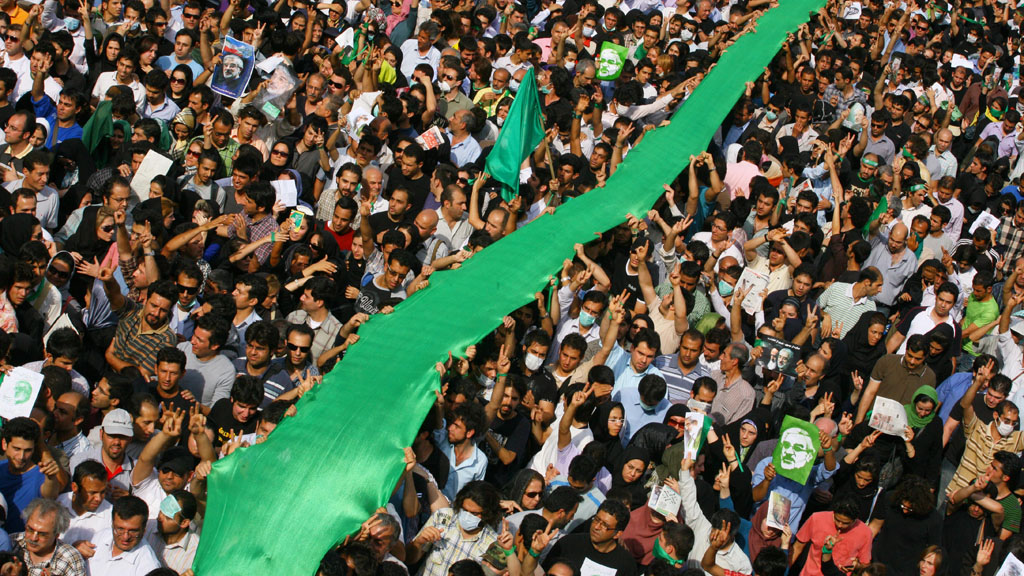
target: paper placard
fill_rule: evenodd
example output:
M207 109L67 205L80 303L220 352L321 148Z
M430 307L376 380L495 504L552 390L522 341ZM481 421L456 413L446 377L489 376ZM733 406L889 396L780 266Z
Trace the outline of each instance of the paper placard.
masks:
M653 487L648 503L648 507L652 510L664 516L677 516L681 507L681 495L665 485L657 485Z
M895 400L876 396L869 422L869 427L887 434L903 438L905 429L908 425L904 406Z
M414 140L425 150L431 150L437 148L444 142L444 138L440 130L437 126L433 126L428 130L420 135Z
M745 267L737 283L736 290L750 288L742 303L743 310L752 315L755 314L762 309L763 297L762 293L767 286L769 279L769 275L755 271L749 267Z
M862 5L858 2L852 2L847 5L843 15L843 20L856 20L860 18L862 11Z
M75 327L67 313L62 313L54 323L50 327L48 331L44 334L43 341L44 343L48 341L53 332L62 328L69 328L75 331L76 334L80 334L77 328Z
M20 367L16 367L6 374L0 384L0 417L7 419L30 416L31 412L43 383L44 378L42 374Z
M1014 554L1009 553L1001 566L995 576L1020 576L1024 575L1024 565Z
M789 520L791 508L791 500L779 493L772 491L770 495L768 503L767 522L768 527L780 530L782 530L789 524Z
M995 231L1000 225L1000 220L988 210L983 211L985 212L980 213L970 228L969 233L973 235L973 234L978 228L983 226L991 231Z
M288 180L275 180L270 182L276 193L276 200L281 202L285 207L295 207L297 204L297 188L294 180L286 179Z
M786 341L772 337L762 337L764 351L758 360L758 364L765 370L778 373L782 373L788 376L796 376L796 366L800 356L800 348Z
M684 442L684 458L696 461L698 455L710 428L710 421L707 415L694 411L686 413L685 417Z
M254 47L228 35L224 40L221 52L221 63L216 66L209 85L213 91L229 98L238 98L244 93L254 70L255 56L255 51Z
M149 199L149 191L151 182L157 175L167 175L173 164L172 160L162 155L154 150L150 150L144 158L137 171L131 181L131 188L141 202Z
M284 62L284 57L280 55L276 55L265 59L255 66L256 69L266 74L270 74L276 67Z

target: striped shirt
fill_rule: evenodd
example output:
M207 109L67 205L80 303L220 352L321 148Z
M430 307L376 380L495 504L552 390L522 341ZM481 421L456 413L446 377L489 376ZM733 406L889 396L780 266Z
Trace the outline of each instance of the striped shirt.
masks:
M433 526L443 534L439 540L429 545L429 552L417 576L446 576L451 565L460 560L469 559L479 562L490 545L497 540L497 535L493 528L487 526L469 538L464 537L456 519L456 511L452 508L445 508L434 511L421 531Z
M833 323L842 322L842 330L839 336L841 339L853 327L864 313L877 310L874 302L866 297L856 300L853 295L853 284L847 283L834 282L818 297L818 303L824 313L831 317Z
M143 309L141 305L130 300L126 299L124 312L118 324L113 341L113 355L123 361L146 370L151 374L156 374L156 355L163 347L174 347L177 343L177 337L168 323L158 328L147 330L143 328Z
M198 549L200 537L191 527L181 540L173 544L167 544L158 532L154 531L148 535L147 539L151 547L164 566L177 572L182 573L190 569Z
M991 426L978 418L972 410L968 415L965 411L964 429L967 439L965 451L959 465L949 486L953 490L958 490L968 485L976 479L991 463L996 452L1003 451L1018 453L1024 450L1024 435L1021 431L1015 430L1007 437L1003 438L992 435Z
M660 370L667 385L667 397L673 404L685 404L691 396L694 382L701 377L710 376L711 372L708 368L698 362L694 368L687 374L683 374L678 362L678 353L658 356L654 362L655 367Z

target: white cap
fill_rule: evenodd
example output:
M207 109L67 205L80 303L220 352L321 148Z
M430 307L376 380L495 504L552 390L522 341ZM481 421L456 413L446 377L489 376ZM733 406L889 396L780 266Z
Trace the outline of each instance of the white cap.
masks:
M104 417L102 424L102 430L108 434L113 435L118 435L130 437L134 436L133 420L130 414L124 410L119 408L111 411Z

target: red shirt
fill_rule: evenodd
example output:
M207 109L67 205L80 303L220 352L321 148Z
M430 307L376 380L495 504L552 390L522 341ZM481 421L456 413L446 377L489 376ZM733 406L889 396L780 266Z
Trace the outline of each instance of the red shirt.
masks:
M838 535L832 511L814 513L801 527L797 534L797 540L806 543L811 548L801 576L822 576L821 564L822 558L822 548L828 535ZM866 524L857 519L853 526L841 536L841 541L837 543L832 552L833 563L838 567L846 566L852 563L853 559L857 558L861 564L871 563L871 547L873 534Z
M354 230L350 229L344 234L340 235L328 226L326 228L332 235L337 243L340 250L345 251L350 251L352 246L352 242L354 235Z

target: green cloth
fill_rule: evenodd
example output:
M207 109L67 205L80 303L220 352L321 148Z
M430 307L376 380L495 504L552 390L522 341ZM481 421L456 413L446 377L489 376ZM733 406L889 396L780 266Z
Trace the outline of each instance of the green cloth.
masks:
M520 178L520 167L523 162L537 147L545 136L534 69L530 68L524 76L494 145L487 157L484 171L503 184L502 195L506 201L511 201L517 195Z
M403 448L411 445L434 399L439 380L433 364L477 342L496 327L509 312L528 303L573 252L573 246L621 223L625 213L644 214L663 193L663 185L674 180L685 168L689 157L702 151L744 90L744 82L759 77L788 35L824 4L824 0L782 0L780 7L768 10L759 20L757 32L741 36L677 113L671 125L649 132L605 186L576 198L492 245L453 271L436 272L429 287L410 296L389 315L375 315L359 329L360 340L322 383L299 400L297 416L286 418L263 444L240 449L215 464L208 480L209 497L199 548L193 568L197 576L306 576L314 574L326 550L357 530L376 508L387 502L403 471Z
M774 449L772 462L777 473L802 485L807 483L816 460L817 454L820 449L819 429L812 423L786 415L782 424L779 441Z
M82 141L94 159L97 168L106 167L108 162L109 139L113 132L112 102L108 100L100 101L95 111L83 128ZM130 141L131 131L125 133L125 142Z
M867 237L870 233L870 227L871 223L877 221L881 214L885 213L888 209L888 197L883 195L880 200L876 208L870 217L869 222L865 224L862 230L865 237Z
M1000 313L998 305L995 298L990 296L987 301L978 301L973 294L968 298L965 308L964 317L961 328L965 329L972 325L977 326L984 326L993 322L999 317ZM963 351L973 356L979 355L974 350L974 345L970 338L964 338L962 347Z
M936 390L932 386L926 385L921 385L915 392L913 396L914 400L909 403L904 405L908 424L910 427L916 430L923 428L933 420L938 410L939 401ZM918 415L915 405L915 399L924 394L933 401L934 407L931 413L927 416L922 418Z
M616 80L620 75L628 54L628 48L624 46L606 41L601 45L598 57L596 79L603 81Z

